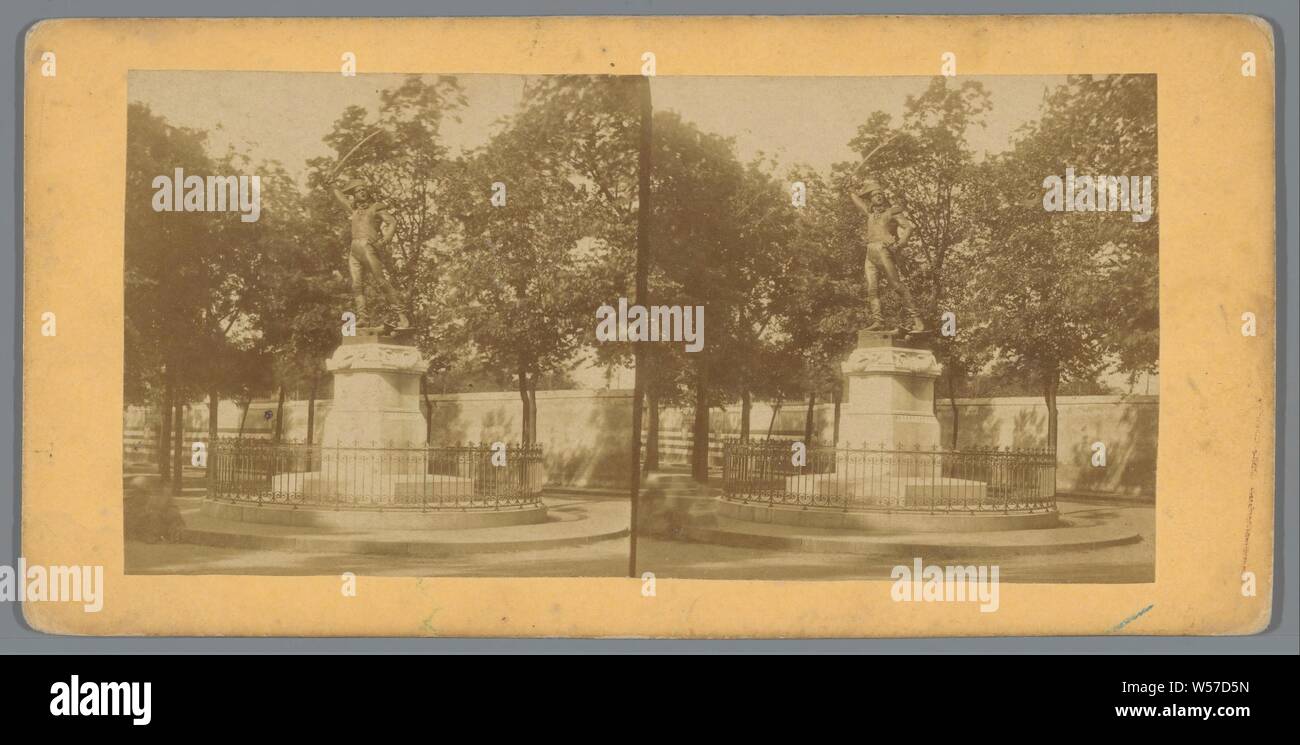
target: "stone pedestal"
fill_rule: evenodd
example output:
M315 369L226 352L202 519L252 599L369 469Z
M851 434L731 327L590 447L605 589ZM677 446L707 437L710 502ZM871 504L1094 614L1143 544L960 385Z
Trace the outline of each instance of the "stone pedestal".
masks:
M859 335L858 345L840 367L847 380L847 397L842 410L838 448L870 447L891 450L935 449L940 445L940 425L934 413L934 380L942 373L933 353L921 344L906 341L892 334L862 331Z
M323 423L318 462L309 464L306 470L277 470L252 500L205 501L205 511L215 516L252 522L355 528L433 529L480 528L545 522L547 509L536 496L542 482L541 476L527 482L496 483L522 472L522 468L491 470L482 455L457 448L430 448L426 446L426 421L420 407L420 378L428 366L406 332L382 328L358 328L356 337L346 337L325 364L334 381L334 398Z
M333 374L334 389L333 400L324 422L322 438L322 473L345 471L352 480L384 485L393 483L388 477L395 474L421 474L425 472L424 448L426 435L426 420L420 408L419 381L427 366L419 351L402 336L382 335L379 330L359 329L355 337L347 337L326 362L326 369ZM343 456L331 452L331 448L350 448ZM363 448L383 448L369 455ZM347 462L340 464L334 460L344 456ZM409 448L407 453L396 449Z
M424 447L427 427L420 406L419 381L427 366L418 349L398 338L382 336L359 329L356 337L347 337L326 362L326 369L333 374L334 387L333 400L324 423L322 446L359 446Z
M855 348L840 367L847 381L847 397L843 405L833 468L785 476L784 485L765 483L727 504L722 514L748 520L806 526L889 532L995 530L1052 525L1057 517L1054 509L989 509L990 487L986 482L963 477L962 454L941 450L940 424L934 413L934 383L942 369L926 344L896 334L861 331Z

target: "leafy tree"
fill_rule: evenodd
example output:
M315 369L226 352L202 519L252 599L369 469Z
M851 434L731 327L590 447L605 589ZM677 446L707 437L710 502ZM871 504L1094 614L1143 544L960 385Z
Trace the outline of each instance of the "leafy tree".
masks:
M579 222L581 191L565 174L532 160L541 132L515 120L467 159L458 188L465 197L459 209L464 243L450 261L447 301L461 311L457 339L473 346L491 368L515 371L521 401L524 443L537 442L536 389L539 376L568 368L580 344L595 327L589 276L594 263ZM494 182L505 184L505 204L493 205Z
M253 312L259 349L277 360L273 369L277 398L275 441L283 435L283 401L286 388L307 387L308 393L307 445L314 441L315 406L325 374L324 361L340 343L343 310L348 307L348 286L338 269L338 237L332 228L334 221L319 217L310 198L300 193L294 181L278 163L267 163L258 168L264 175L264 201L268 205L246 249L255 256L249 304Z
M1156 307L1157 219L1135 223L1128 212L1054 212L1044 209L1044 179L1073 167L1081 173L1106 175L1155 174L1155 82L1153 76L1072 77L1048 97L1041 121L1029 126L1012 151L991 160L979 175L988 186L971 282L973 301L988 314L976 333L981 342L996 351L996 362L1003 369L1037 382L1048 407L1048 445L1057 445L1057 398L1063 383L1088 383L1116 359L1121 369L1156 369Z
M127 402L151 400L161 403L160 472L179 494L182 462L188 451L178 430L170 431L185 404L206 393L211 408L224 388L235 384L220 374L229 368L221 362L239 351L247 325L249 261L244 239L257 223L244 223L235 212L155 211L156 176L173 177L177 167L187 176L235 175L245 163L232 153L216 160L207 153L206 132L172 126L141 104L129 105L125 223L125 390Z
M860 248L857 244L857 213L845 213L842 194L833 189L821 175L808 167L792 169L789 181L805 184L807 202L799 210L790 252L791 261L780 281L787 289L780 308L781 324L797 357L794 373L800 376L809 401L804 438L812 439L812 414L817 394L829 391L838 423L843 394L839 364L856 342L856 331L865 325L865 307L861 273ZM783 400L793 386L785 382L777 400ZM780 371L783 365L769 360L764 367Z
M740 183L724 216L728 249L721 254L729 261L726 282L715 286L715 292L723 301L721 307L731 313L723 319L733 334L720 340L725 356L731 360L717 381L728 399L738 396L741 402L741 440L748 440L753 395L756 391L766 395L782 394L799 385L793 380L780 378L780 372L789 370L778 361L783 344L790 340L789 317L798 308L792 301L796 286L789 280L798 257L791 249L796 236L796 214L787 185L771 176L775 164L760 156L744 166ZM803 385L804 391L812 394L816 386Z
M580 203L577 215L593 263L588 268L594 298L628 297L647 307L665 286L656 266L650 235L638 235L640 167L641 95L649 95L646 79L640 76L550 76L529 81L517 126L536 132L535 161L548 170L564 174L577 186ZM593 359L611 369L629 364L636 357L636 372L648 409L646 468L657 467L658 414L661 403L677 399L680 353L660 344L602 343L595 346ZM634 291L636 262L633 248L638 240L645 240L646 288Z
M679 305L705 306L705 346L699 351L686 355L686 382L694 408L692 472L697 481L708 479L709 409L724 402L727 379L735 373L735 358L727 353L734 347L739 311L738 298L741 283L754 281L735 272L742 248L737 239L735 207L745 176L744 167L736 160L732 140L703 132L671 111L654 113L653 173L652 188L655 199L651 216L651 232L654 237L657 269L655 288L657 302Z

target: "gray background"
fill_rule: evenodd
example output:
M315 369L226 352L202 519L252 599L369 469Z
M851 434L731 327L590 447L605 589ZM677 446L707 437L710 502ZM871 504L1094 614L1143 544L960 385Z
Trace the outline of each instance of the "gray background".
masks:
M0 409L11 424L0 429L0 563L15 565L19 544L20 509L21 335L17 332L22 319L21 130L22 51L25 32L37 20L54 17L263 16L592 15L930 13L1113 13L1158 12L1251 13L1267 19L1275 30L1277 63L1278 201L1278 296L1281 331L1278 335L1276 570L1274 616L1268 631L1251 637L1059 637L962 639L674 642L639 640L309 639L94 638L49 636L30 630L23 622L19 603L0 606L0 653L171 653L482 652L651 652L950 653L1297 653L1297 488L1297 298L1298 274L1300 252L1294 223L1297 182L1297 59L1291 47L1297 43L1300 10L1294 0L1214 2L993 2L926 2L896 3L807 0L787 3L704 0L575 2L542 6L514 0L464 0L429 2L387 0L269 3L264 0L64 2L6 2L0 5L0 25L11 44L12 73L0 83L0 101L13 101L0 116L0 137L13 145L0 152L0 173L12 172L14 178L0 181L0 224L10 224L11 245L0 247L0 303L10 308L13 322L0 327L0 358Z

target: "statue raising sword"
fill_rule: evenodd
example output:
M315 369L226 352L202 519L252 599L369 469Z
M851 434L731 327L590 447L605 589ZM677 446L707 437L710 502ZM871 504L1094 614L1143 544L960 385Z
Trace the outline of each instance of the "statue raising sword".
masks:
M895 252L909 241L915 226L900 205L892 204L882 185L874 179L867 179L860 188L850 193L853 203L867 216L864 237L866 244L866 256L864 271L867 284L869 323L865 331L882 331L885 327L881 306L879 285L882 272L902 299L908 325L902 330L909 334L923 333L925 329L913 297L895 261ZM883 147L895 138L891 137L871 151L864 159L863 165Z
M397 328L410 328L409 319L401 309L400 297L385 275L374 247L391 240L396 228L396 221L369 183L362 179L352 179L332 189L337 201L349 212L351 227L351 238L348 257L348 263L357 319L365 318L364 275L368 272L398 316ZM364 143L380 132L376 130L360 141L341 159L327 180L333 185L334 178L345 161Z

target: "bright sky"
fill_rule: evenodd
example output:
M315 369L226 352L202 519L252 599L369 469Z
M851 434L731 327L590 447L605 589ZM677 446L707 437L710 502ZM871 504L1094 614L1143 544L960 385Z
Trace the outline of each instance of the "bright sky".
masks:
M310 158L333 154L323 141L347 106L360 105L371 111L372 122L380 101L380 90L400 85L405 75L364 75L345 77L336 73L222 72L205 71L132 71L128 83L128 100L146 104L173 125L207 130L214 155L231 145L250 152L255 160L276 159L302 181ZM524 77L501 75L458 75L470 104L455 115L462 121L446 121L442 131L443 139L454 153L486 143L498 118L514 111L522 96Z
M907 96L921 94L930 83L931 77L687 77L681 78L656 77L651 87L655 108L673 110L705 130L735 137L740 156L746 160L760 151L776 157L783 165L808 164L827 174L832 163L854 158L847 144L874 111L884 111L899 123ZM992 76L963 78L982 82L991 95L992 109L986 116L986 128L974 128L967 134L971 147L980 155L1009 149L1013 132L1027 122L1037 118L1045 89L1064 83L1064 77L1024 77Z
M231 145L250 151L255 159L276 159L301 179L307 159L331 153L322 140L347 105L377 109L380 90L397 85L404 76L322 73L175 71L135 71L129 78L129 100L145 103L172 124L208 130L214 154ZM786 164L805 163L827 173L832 163L852 157L847 144L872 111L883 110L899 120L906 97L924 91L929 77L772 78L768 77L663 77L651 81L655 108L673 110L705 130L735 137L740 157L745 161L762 151ZM524 77L507 75L458 75L469 105L444 125L442 136L454 153L486 143L500 117L513 113L522 95ZM972 129L969 141L978 154L1008 149L1013 131L1036 117L1045 89L1065 81L1061 76L992 76L969 78L983 82L994 102L984 129Z

